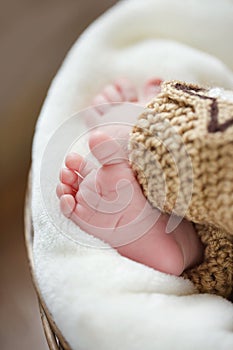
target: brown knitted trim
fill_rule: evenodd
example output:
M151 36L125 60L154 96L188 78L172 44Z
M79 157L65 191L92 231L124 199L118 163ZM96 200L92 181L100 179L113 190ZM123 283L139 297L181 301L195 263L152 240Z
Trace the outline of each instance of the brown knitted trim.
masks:
M215 98L198 94L197 93L193 93L193 89L196 92L203 91L201 92L205 91L206 92L207 90L202 88L198 88L194 86L189 86L186 84L177 83L174 85L177 90L181 90L193 96L197 96L202 99L208 99L212 101L210 109L210 115L211 119L209 124L208 127L208 131L214 133L219 131L224 132L228 127L233 125L233 118L230 119L221 124L219 123L218 118L219 111L217 98Z

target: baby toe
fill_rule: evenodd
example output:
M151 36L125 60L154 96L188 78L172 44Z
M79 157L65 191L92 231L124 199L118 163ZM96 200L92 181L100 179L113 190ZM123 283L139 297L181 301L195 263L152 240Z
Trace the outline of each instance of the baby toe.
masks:
M76 174L78 178L78 182L80 183L82 179L81 180L81 176L83 178L85 177L92 171L96 168L94 164L90 161L88 161L80 155L75 153L71 153L67 155L65 163L68 168L74 170L72 171L76 171L79 175Z
M132 102L136 102L138 99L136 87L131 83L131 81L125 78L120 78L115 81L115 85L118 90L122 96L124 102L125 101Z
M103 94L99 94L95 96L92 102L93 105L99 114L102 115L106 113L110 108L111 106L110 102L107 97Z
M76 205L76 202L73 196L69 194L65 194L61 196L60 201L60 208L63 215L69 218L75 209Z
M118 102L123 102L123 97L119 90L118 91L117 86L110 84L111 85L107 85L103 91L104 96L106 97L109 102L117 103Z
M89 146L91 151L97 160L103 165L117 164L121 164L128 165L127 158L127 157L123 149L118 142L113 139L107 135L103 133L99 132L96 132L91 134L89 141Z
M60 173L60 181L63 183L67 185L71 185L72 186L77 183L78 177L78 175L73 171L69 169L65 168L63 168Z
M72 187L68 185L60 183L61 184L58 184L56 189L56 193L59 199L62 195L67 194L73 195L74 193L74 191Z

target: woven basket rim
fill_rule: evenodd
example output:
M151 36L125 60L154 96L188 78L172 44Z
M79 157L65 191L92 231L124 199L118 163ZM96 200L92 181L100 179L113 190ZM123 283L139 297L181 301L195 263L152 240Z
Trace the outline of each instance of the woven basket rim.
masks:
M24 221L25 243L27 252L28 262L32 279L33 285L37 295L39 306L42 323L47 342L50 350L72 350L68 343L63 336L52 317L52 316L41 294L35 274L33 254L33 242L34 234L32 218L31 207L31 195L32 197L31 188L31 170L28 177L28 182L25 199L24 216Z

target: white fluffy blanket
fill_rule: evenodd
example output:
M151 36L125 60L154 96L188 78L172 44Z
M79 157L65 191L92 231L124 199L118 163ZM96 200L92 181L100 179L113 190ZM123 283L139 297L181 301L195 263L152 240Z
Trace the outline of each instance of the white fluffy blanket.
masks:
M92 97L105 84L120 76L128 76L138 87L150 76L159 76L165 79L177 79L233 88L233 53L232 44L233 22L233 2L229 0L130 0L121 2L93 23L78 40L70 52L52 84L42 110L37 126L34 140L32 174L33 185L32 192L32 209L35 234L34 253L37 278L42 294L57 325L73 349L86 350L174 350L201 349L206 350L233 349L233 305L220 297L208 295L193 295L193 284L182 279L164 274L122 257L114 249L94 249L79 245L64 237L54 225L44 205L41 193L40 173L44 150L57 127L73 114L89 104ZM55 193L55 179L46 182L55 210L59 206ZM91 242L94 238L79 230L80 237L84 236Z

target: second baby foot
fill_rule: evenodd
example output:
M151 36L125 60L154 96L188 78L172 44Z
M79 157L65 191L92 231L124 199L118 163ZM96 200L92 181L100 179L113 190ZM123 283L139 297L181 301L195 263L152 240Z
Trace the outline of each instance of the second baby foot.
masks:
M124 103L136 103L143 106L145 105L160 92L162 80L158 78L152 78L147 80L141 88L137 88L128 78L121 77L104 87L93 99L91 104L93 108L90 108L85 116L85 123L90 128L99 128L101 125L101 130L115 139L121 140L121 144L124 145L125 152L127 153L129 133L130 133L132 125L127 122L127 115L128 111L126 108L126 114L123 119L127 123L116 123L116 119L112 120L108 113L114 105L118 105ZM101 118L106 115L106 119Z
M60 183L57 188L57 194L60 200L61 212L86 232L103 240L117 249L120 254L131 259L166 273L180 275L185 269L201 262L202 254L202 247L197 235L191 223L183 220L171 234L166 234L166 226L169 219L168 215L160 213L157 209L153 209L146 200L125 156L124 152L118 143L107 135L97 131L91 135L89 142L90 150L102 166L98 168L89 161L78 154L72 153L67 156L65 162L66 168L62 169L60 177ZM141 231L139 237L133 240L131 234L136 232L137 228ZM118 233L123 239L119 244ZM148 227L148 222L152 223Z
M93 108L90 111L90 116L88 119L88 124L90 124L92 117L101 116L105 114L109 111L113 104L120 103L128 102L135 103L139 103L144 105L148 102L154 97L161 91L161 86L162 80L158 78L152 78L146 81L141 90L136 88L129 79L123 77L117 79L112 83L105 86L93 99L91 104Z

